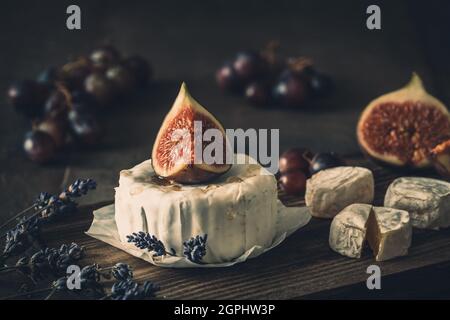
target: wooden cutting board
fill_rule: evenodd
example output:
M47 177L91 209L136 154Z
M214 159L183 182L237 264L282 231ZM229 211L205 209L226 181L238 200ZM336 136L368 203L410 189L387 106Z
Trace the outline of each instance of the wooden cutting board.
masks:
M368 248L360 259L352 259L341 256L330 249L328 243L330 220L322 220L313 218L307 226L297 231L276 248L256 258L228 268L194 269L167 269L154 266L84 234L89 227L92 220L92 211L108 203L100 203L94 205L81 207L79 213L61 222L52 224L44 231L45 237L51 247L72 242L85 246L87 256L80 264L97 263L101 266L109 266L118 262L130 263L134 270L135 278L140 281L150 280L162 286L157 297L165 299L288 299L308 297L327 297L326 293L360 284L357 291L347 290L341 297L368 297L364 293L364 285L369 275L365 272L368 266L374 264L380 266L383 279L428 267L447 265L450 261L450 229L440 231L414 230L413 243L408 256L384 262L375 262ZM375 205L381 205L387 185L400 174L380 167L360 158L348 159L349 164L362 165L370 168L374 173L376 184ZM11 278L0 277L0 292L4 295L14 293L18 286ZM285 196L280 192L280 198L289 206L305 205L303 199ZM398 297L408 298L408 290L397 287ZM417 274L412 273L406 281L420 281ZM433 176L432 172L423 172L419 175ZM60 294L53 298L66 298ZM43 296L32 296L37 299Z

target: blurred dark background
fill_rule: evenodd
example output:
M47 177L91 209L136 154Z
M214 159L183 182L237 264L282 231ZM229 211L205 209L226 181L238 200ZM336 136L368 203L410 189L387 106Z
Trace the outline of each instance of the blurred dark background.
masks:
M149 158L153 142L164 115L172 104L182 81L187 81L193 95L219 119L226 128L280 128L280 151L293 146L304 146L316 151L335 151L345 155L356 155L359 151L355 137L355 125L362 108L372 99L383 93L399 88L407 82L413 70L419 72L430 92L450 104L449 22L450 6L448 1L266 1L131 1L2 1L0 13L0 92L5 93L12 80L33 78L47 66L64 63L68 57L88 53L97 45L109 40L125 54L139 54L148 59L155 71L155 83L152 88L105 112L106 136L102 144L91 150L68 150L54 163L40 167L26 159L22 150L22 138L31 125L8 105L4 94L0 95L0 183L1 221L27 206L39 191L55 192L77 177L89 177L98 180L99 190L88 197L90 202L112 199L119 171ZM318 68L333 76L337 90L331 98L317 102L308 110L260 109L250 106L240 97L223 94L215 84L214 73L221 64L242 49L258 49L272 39L281 43L280 53L287 56L311 56ZM66 27L66 7L71 4L80 5L82 12L82 31L69 31ZM382 29L371 31L366 28L366 9L369 4L379 4L382 14Z

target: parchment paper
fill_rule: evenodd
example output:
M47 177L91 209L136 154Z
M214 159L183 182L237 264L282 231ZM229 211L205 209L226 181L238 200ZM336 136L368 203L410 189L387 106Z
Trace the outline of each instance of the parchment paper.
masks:
M278 213L277 232L273 242L269 247L254 246L232 261L224 263L210 264L197 264L190 261L184 257L175 257L169 256L157 257L153 257L153 253L136 248L133 244L120 242L114 215L114 204L106 206L94 211L94 218L91 227L85 234L100 240L124 251L134 256L149 262L156 266L176 268L209 267L227 267L245 261L250 258L254 258L265 252L274 248L282 242L286 237L307 224L310 220L311 216L307 207L286 207L278 199Z

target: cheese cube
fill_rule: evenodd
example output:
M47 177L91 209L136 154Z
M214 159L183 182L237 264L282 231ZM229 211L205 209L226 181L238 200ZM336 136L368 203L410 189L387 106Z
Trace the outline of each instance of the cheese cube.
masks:
M332 249L342 255L353 258L360 258L366 238L367 223L370 214L372 210L372 206L367 204L352 204L342 210L339 214L335 216L331 224L329 239L329 244Z
M438 229L450 226L450 183L436 179L416 177L404 177L394 180L389 186L384 199L384 206L394 208L405 210L409 212L413 226L419 228Z
M357 167L343 166L320 171L307 180L305 199L306 205L310 208L312 216L323 218L332 218L343 209L349 205L355 203L361 203L372 204L374 195L374 179L371 171L365 168Z

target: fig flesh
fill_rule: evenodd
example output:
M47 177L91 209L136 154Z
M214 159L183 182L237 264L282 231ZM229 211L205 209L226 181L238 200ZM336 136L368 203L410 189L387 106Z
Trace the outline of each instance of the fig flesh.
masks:
M374 100L364 109L357 126L357 136L358 142L363 152L376 160L390 165L417 168L422 168L431 165L430 152L433 147L450 137L450 115L444 104L426 92L418 75L413 73L412 79L404 88L381 96Z
M224 128L217 119L195 100L190 94L185 83L183 83L179 93L170 111L166 116L160 129L153 147L152 154L152 162L155 173L161 177L180 183L186 183L190 184L206 182L226 172L231 168L231 164L226 163L227 142ZM202 136L206 129L218 129L221 134L221 140L223 160L211 163L204 161L196 161L196 159L203 159L203 157L196 157L196 152L201 150L201 153L210 142L206 142L202 139L200 149L195 144L199 133L195 131L195 122L201 122Z

